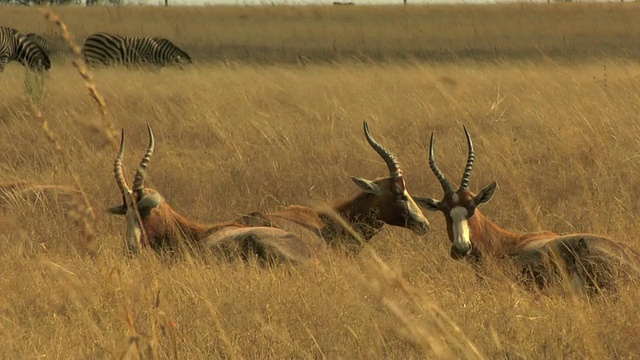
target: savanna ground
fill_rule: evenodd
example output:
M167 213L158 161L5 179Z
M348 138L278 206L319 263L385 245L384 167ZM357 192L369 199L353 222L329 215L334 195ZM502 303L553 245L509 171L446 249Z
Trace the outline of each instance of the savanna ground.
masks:
M101 115L68 57L56 60L42 87L15 62L0 77L0 183L27 181L43 186L19 196L4 190L0 232L0 355L7 358L115 358L138 345L146 356L165 358L501 358L639 358L640 304L637 287L624 288L618 298L549 297L525 291L496 266L482 283L468 264L450 260L442 215L427 212L434 230L422 239L405 229L387 228L353 259L336 254L323 259L322 266L266 269L251 265L212 263L199 258L167 265L151 254L132 260L123 255L124 219L108 215L105 209L122 201L111 172L116 151L107 138L106 124L127 130L126 164L130 178L147 145L144 123L152 123L158 144L149 171L149 185L159 190L180 213L204 221L228 220L255 210L269 211L290 204L313 205L342 199L358 191L349 176L373 178L387 174L385 165L364 140L361 121L368 120L375 137L395 153L404 166L409 191L416 195L441 197L441 189L427 166L428 135L436 131L438 164L452 180L459 180L467 154L462 124L471 129L478 155L470 189L475 190L496 179L500 189L483 211L505 227L526 231L589 232L607 235L640 248L637 195L640 190L639 124L640 84L640 6L615 3L418 7L272 7L55 9L79 40L96 31L115 31L129 35L163 35L173 40L197 60L191 68L154 71L111 69L92 72L107 106L106 118ZM1 8L0 24L28 32L57 32L36 9ZM33 110L42 108L49 130L61 149L57 150Z

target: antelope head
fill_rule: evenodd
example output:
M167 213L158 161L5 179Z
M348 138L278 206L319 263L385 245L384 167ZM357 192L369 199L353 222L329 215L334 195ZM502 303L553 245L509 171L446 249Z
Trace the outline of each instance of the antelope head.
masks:
M371 147L380 155L387 165L390 173L389 177L381 178L374 180L369 180L357 177L351 177L356 185L369 195L360 206L368 212L376 214L379 220L387 224L411 229L415 233L419 235L425 235L430 230L430 224L407 190L402 170L399 163L395 157L391 152L381 145L371 136L367 122L364 120L364 132L367 140Z
M167 224L164 217L171 210L162 195L155 190L144 187L146 169L154 150L155 141L151 127L147 124L149 139L149 145L146 153L140 163L134 178L133 191L129 188L122 172L122 163L125 145L124 128L122 134L119 152L114 163L114 171L115 179L123 198L123 204L109 208L110 213L118 215L125 215L127 223L126 243L128 251L133 254L138 254L142 248L148 245L153 245L166 236Z
M469 182L475 159L475 154L472 140L468 130L464 126L468 148L468 158L459 189L454 190L451 184L437 165L434 156L434 133L431 134L429 156L429 164L431 169L440 183L444 192L443 198L439 201L432 198L426 198L414 197L415 201L427 210L434 211L439 211L444 214L447 226L448 237L452 243L451 256L457 259L463 258L471 254L474 249L471 239L469 221L473 219L477 207L491 200L498 185L495 181L484 187L477 195L468 190Z

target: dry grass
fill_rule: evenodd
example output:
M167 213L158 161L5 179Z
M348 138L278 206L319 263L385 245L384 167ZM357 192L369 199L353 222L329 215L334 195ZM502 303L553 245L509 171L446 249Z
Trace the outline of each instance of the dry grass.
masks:
M169 38L189 53L196 61L247 62L263 64L283 63L371 62L418 59L437 62L470 59L474 61L502 59L542 59L546 57L557 57L575 60L604 55L631 58L640 58L640 4L632 2L611 2L586 4L557 3L551 4L526 4L435 6L370 6L356 7L308 6L249 7L233 6L207 7L102 7L86 8L60 7L54 9L70 26L80 43L90 34L100 31L109 31L131 36L161 36ZM30 8L2 8L0 15L0 24L16 27L24 32L50 33L53 27L42 20L41 14Z
M164 264L151 255L128 261L123 254L124 220L107 214L106 208L121 201L111 173L115 151L104 133L105 123L76 68L68 63L55 65L45 79L46 95L39 104L62 150L56 151L32 113L31 96L22 91L25 79L22 67L12 63L0 77L0 216L0 357L108 358L141 356L167 358L418 358L426 355L437 358L637 358L640 305L637 289L623 290L618 300L549 298L526 292L500 271L479 282L470 266L449 259L443 218L429 213L434 229L428 238L414 237L407 229L388 229L372 240L372 249L354 258L330 257L321 268L266 269L238 264L216 264L202 260ZM640 181L638 106L640 94L639 70L633 62L614 56L589 58L573 63L543 59L485 63L472 58L453 64L341 64L307 67L200 64L184 71L165 69L159 72L104 70L93 73L115 128L125 127L129 136L125 163L133 168L146 148L145 122L152 123L158 141L148 180L181 214L207 221L226 220L254 210L269 210L288 204L314 204L343 198L357 191L348 176L385 176L385 165L364 141L360 123L369 118L373 134L403 162L410 193L440 197L440 188L427 166L428 133L437 132L437 154L442 170L457 180L464 165L466 149L461 125L466 123L476 140L477 162L470 189L475 190L495 179L501 187L484 212L506 227L521 230L583 231L605 234L640 247L638 222ZM121 15L107 29L136 29L133 20L148 11L166 20L174 10L177 26L143 29L163 35L182 34L186 44L196 44L214 27L234 29L242 21L182 23L189 16L205 16L188 9L123 9L108 9ZM222 8L221 14L280 14L274 22L295 13L319 14L330 30L334 25L324 14L348 14L352 9L298 8ZM0 20L25 15L23 28L50 26L38 12L22 9L2 10ZM502 29L530 5L506 7L461 7L459 17L512 8L515 14L495 28ZM592 43L617 38L619 22L609 19ZM92 32L94 18L68 17L71 31ZM573 9L568 19L588 17L584 8L553 5L552 9ZM372 24L382 9L364 9L359 20ZM574 33L596 31L584 22L568 23ZM524 34L511 34L514 48L530 40ZM596 13L621 5L585 5ZM86 239L92 239L96 256L86 256ZM440 32L436 35L464 41L463 34ZM482 25L496 20L489 15L477 16ZM390 37L407 35L396 27L388 31ZM614 16L633 17L636 6ZM245 30L246 39L269 43ZM546 22L533 10L531 23ZM454 14L456 8L432 8ZM63 9L62 18L79 9ZM92 17L107 9L90 9ZM322 35L331 42L329 29Z

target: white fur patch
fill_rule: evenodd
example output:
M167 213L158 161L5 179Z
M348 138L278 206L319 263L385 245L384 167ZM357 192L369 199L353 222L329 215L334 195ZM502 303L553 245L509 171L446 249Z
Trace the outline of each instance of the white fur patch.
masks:
M452 196L452 200L456 205L459 201L459 195L457 193L453 193Z
M456 206L449 213L452 220L453 240L453 246L458 249L471 248L470 235L469 225L467 218L468 212L466 208L460 206Z
M124 196L127 206L127 210L125 215L127 223L126 240L127 248L130 253L135 255L139 254L141 246L141 241L142 231L135 211L133 205L133 196L131 192L127 191Z
M414 201L413 199L405 189L404 194L407 200L408 208L409 212L411 213L413 218L420 218L424 219L425 223L427 220L424 216L424 215L418 206Z

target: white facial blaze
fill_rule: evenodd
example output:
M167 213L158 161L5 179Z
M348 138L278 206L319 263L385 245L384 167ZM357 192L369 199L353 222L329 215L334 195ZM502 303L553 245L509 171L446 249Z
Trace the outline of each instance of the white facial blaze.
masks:
M413 199L405 189L404 194L407 200L408 208L412 218L417 219L424 219L424 222L428 222L427 221L419 207L414 201Z
M133 196L131 192L127 191L124 195L127 206L127 210L125 215L127 223L126 242L127 248L130 253L138 255L141 247L141 239L142 231L139 224L135 209L133 207Z
M471 249L470 234L468 220L467 221L468 212L466 208L460 206L456 206L450 211L450 215L452 219L453 242L453 246L457 249Z

